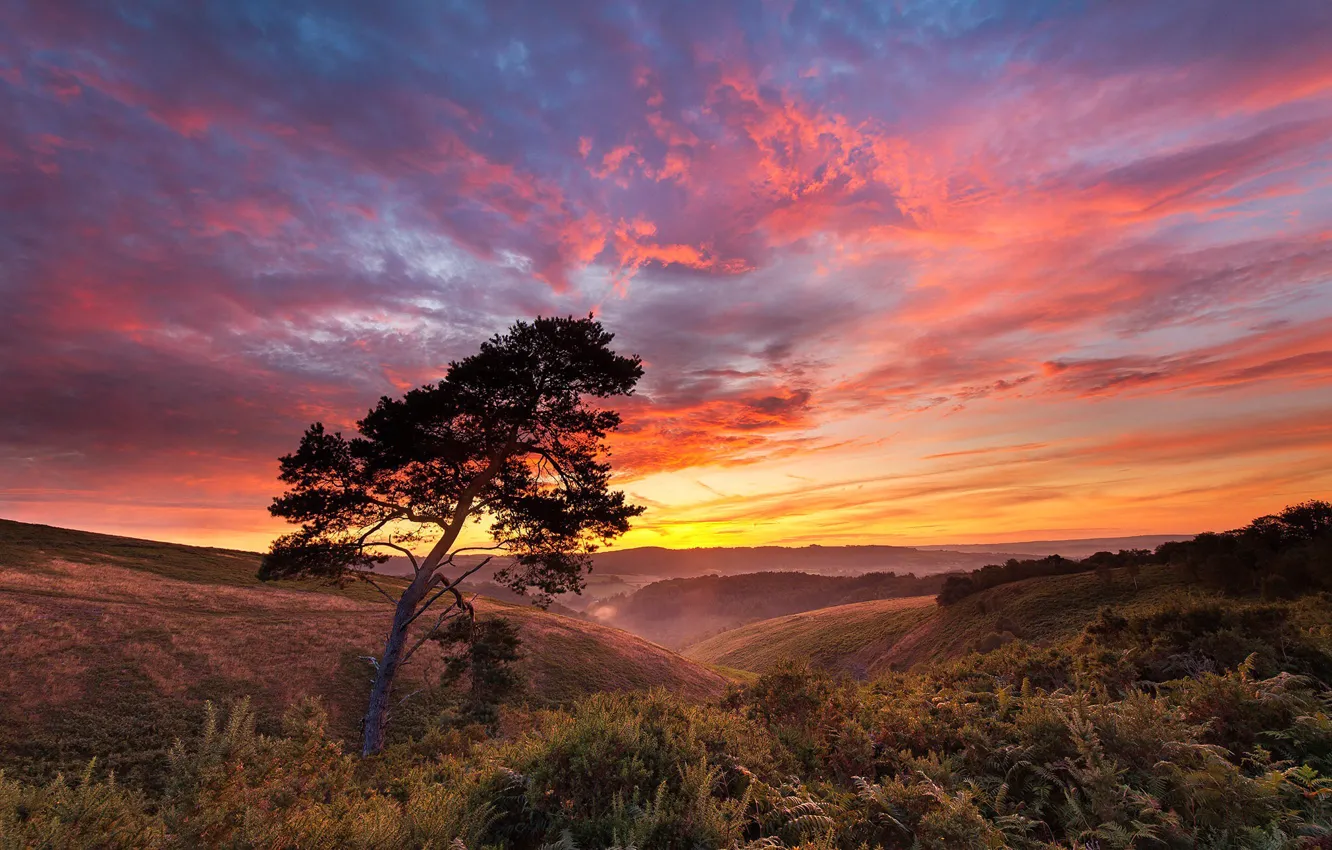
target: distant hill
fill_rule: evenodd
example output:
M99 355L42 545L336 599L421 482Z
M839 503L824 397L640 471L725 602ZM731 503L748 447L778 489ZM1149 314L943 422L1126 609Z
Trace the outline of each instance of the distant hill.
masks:
M811 546L801 547L766 546L760 547L715 547L684 549L646 547L600 552L593 555L593 576L645 577L648 581L711 575L735 575L765 572L799 572L827 575L858 575L871 572L892 572L900 574L933 575L957 571L966 571L1022 554L984 551L968 552L893 546ZM405 558L393 558L376 571L392 575L410 575L410 566ZM487 578L506 562L497 556L477 578ZM481 561L481 555L457 558L457 563L469 566Z
M588 606L587 612L592 618L630 631L667 646L678 647L694 643L711 634L751 622L804 611L862 601L937 594L944 580L942 575L920 577L890 573L867 573L850 576L832 576L793 572L762 572L736 575L677 578L652 583L632 593L609 598Z
M973 554L986 554L992 559L1005 560L1012 556L1024 557L1058 555L1072 559L1081 559L1101 551L1117 552L1128 549L1142 549L1153 550L1162 543L1192 539L1194 534L1174 534L1170 535L1146 535L1119 537L1047 540L994 543L964 544L942 544L935 546L921 546L916 548L927 551L943 551Z
M786 660L807 660L814 666L868 678L892 669L907 669L918 663L947 660L1016 638L1046 644L1074 636L1106 606L1129 612L1153 607L1172 594L1206 595L1179 570L1163 566L1144 567L1136 588L1122 570L1116 571L1109 587L1091 572L1020 581L991 588L948 607L937 606L932 598L861 603L821 609L746 625L717 635L685 649L683 654L700 661L756 672L766 672Z
M275 710L307 693L323 698L338 734L353 739L369 686L369 667L360 657L379 654L391 615L388 603L363 584L340 590L310 583L258 583L256 554L128 539L0 520L0 753L8 764L59 762L74 770L94 755L117 751L133 741L141 759L161 758L173 739L198 720L203 699L222 701L250 694L261 708ZM539 703L561 702L594 691L643 689L656 686L699 699L720 694L728 683L722 675L631 634L602 625L483 598L477 602L480 616L508 616L519 625L530 697ZM440 666L430 643L405 671L410 680ZM113 759L104 766L133 773L137 763Z
M888 545L719 547L680 549L646 547L600 552L593 555L594 576L621 577L633 584L636 576L648 581L715 575L735 575L764 572L801 572L826 575L857 575L870 572L914 573L919 576L969 570L1015 558L1019 559L1056 554L1079 560L1098 551L1140 548L1153 549L1162 542L1189 539L1194 535L1156 535L1125 537L1034 541L988 544L947 544L910 547ZM411 569L405 558L394 558L377 570L390 575L408 575ZM477 576L485 579L506 562L495 557L487 569ZM460 556L458 563L469 566L481 560L481 556Z
M597 571L620 575L649 575L663 578L699 576L709 574L726 575L779 571L794 571L832 575L851 575L872 572L914 573L921 575L973 569L993 560L993 554L971 553L892 546L812 546L799 547L766 546L758 547L723 547L684 549L645 547L599 553L593 557Z

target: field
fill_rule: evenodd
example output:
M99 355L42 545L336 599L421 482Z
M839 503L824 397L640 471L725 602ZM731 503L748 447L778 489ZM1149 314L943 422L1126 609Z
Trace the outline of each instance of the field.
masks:
M80 767L97 755L128 779L162 758L173 739L190 731L200 718L203 700L227 701L248 694L267 717L303 695L318 695L327 707L335 734L354 740L371 669L360 657L379 654L391 612L386 600L361 584L340 590L309 585L262 586L254 577L257 555L208 550L6 523L0 526L0 753L11 770L41 774ZM506 615L517 623L523 642L522 668L532 698L543 704L562 702L591 692L666 687L690 699L719 695L728 683L724 676L630 634L608 627L482 598L477 604L480 616ZM435 644L427 644L408 669L404 691L440 670Z

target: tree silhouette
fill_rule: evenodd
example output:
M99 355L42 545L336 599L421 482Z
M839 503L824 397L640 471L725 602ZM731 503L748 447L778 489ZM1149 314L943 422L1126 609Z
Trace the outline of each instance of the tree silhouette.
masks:
M464 552L487 551L509 556L495 579L521 593L535 588L541 599L580 588L594 548L623 533L642 508L627 503L623 492L611 490L604 437L621 423L618 413L589 405L589 399L629 395L642 374L640 358L619 356L608 346L614 337L590 318L544 318L519 323L481 345L479 353L450 364L443 381L408 392L401 400L385 397L356 425L361 435L348 439L315 423L305 433L296 452L281 458L280 478L289 488L271 504L270 512L301 526L274 542L259 571L263 579L303 576L369 578L367 568L396 552L411 561L414 576L396 600L376 584L396 609L381 657L371 660L377 672L363 723L363 754L382 750L394 681L403 663L448 620L473 613L458 584L490 558L465 570L455 559ZM458 547L459 536L469 523L488 525L491 546ZM409 631L433 607L434 623L408 647Z

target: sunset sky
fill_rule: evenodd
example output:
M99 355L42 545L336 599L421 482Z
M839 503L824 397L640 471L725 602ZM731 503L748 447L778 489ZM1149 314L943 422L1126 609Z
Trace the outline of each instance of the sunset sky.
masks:
M312 420L346 430L379 398L440 377L446 364L521 317L595 312L647 369L614 445L619 484L650 509L620 545L937 543L1187 532L1231 527L1295 501L1332 495L1332 4L1321 0L1116 0L1104 2L424 2L0 2L0 517L194 543L262 548L283 526L268 515L277 464Z

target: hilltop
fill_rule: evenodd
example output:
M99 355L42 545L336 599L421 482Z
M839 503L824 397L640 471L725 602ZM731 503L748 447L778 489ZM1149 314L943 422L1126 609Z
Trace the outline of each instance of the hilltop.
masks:
M0 750L8 763L53 763L73 768L95 755L111 754L110 766L132 774L145 759L160 759L168 745L197 721L203 700L223 701L249 694L260 709L277 711L305 694L322 697L337 733L353 739L368 688L369 667L360 657L378 654L391 612L386 601L367 586L332 587L292 582L261 584L256 578L258 554L183 546L0 521L0 729ZM728 682L720 674L624 631L523 606L482 598L476 603L480 617L505 616L517 623L523 643L522 669L532 698L543 704L563 702L591 692L665 687L685 697L700 699L720 694ZM430 643L407 670L415 677L438 672L440 661ZM131 743L137 755L117 757Z
M799 547L774 546L677 549L645 547L604 552L594 555L596 571L619 575L648 575L661 578L701 576L709 574L728 575L773 571L795 571L833 575L888 571L930 574L974 568L994 560L994 553L966 553L950 551L928 551L912 547L879 545L811 546Z
M1163 534L1113 537L1038 540L1011 542L923 545L916 548L926 551L946 551L973 554L985 554L992 559L1004 560L1015 555L1023 557L1042 557L1050 555L1059 555L1066 558L1081 559L1100 551L1117 551L1127 549L1145 549L1152 550L1164 543L1187 540L1195 536L1191 534Z

